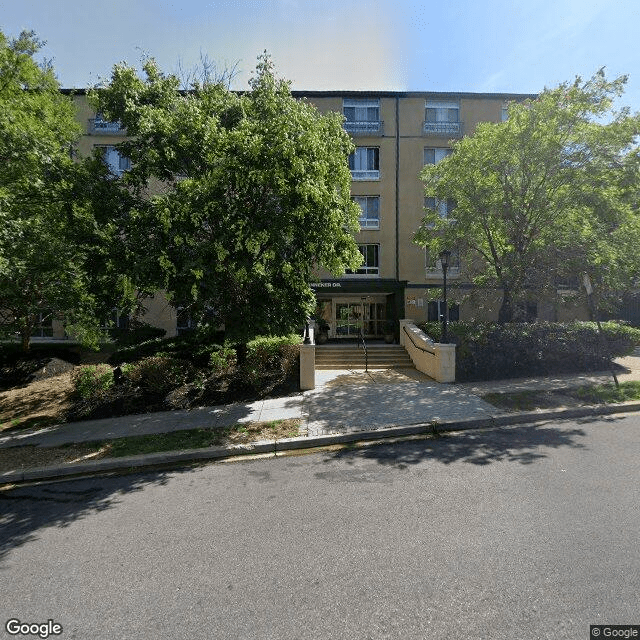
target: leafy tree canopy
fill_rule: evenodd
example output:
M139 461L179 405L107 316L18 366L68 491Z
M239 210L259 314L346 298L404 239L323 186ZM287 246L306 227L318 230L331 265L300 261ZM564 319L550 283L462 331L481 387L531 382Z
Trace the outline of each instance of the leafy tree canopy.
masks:
M227 336L242 344L255 335L285 333L300 326L316 304L310 286L314 268L324 267L337 275L360 264L361 258L352 236L358 229L358 206L350 200L350 175L346 160L353 147L337 113L321 115L313 106L292 98L288 82L276 78L270 58L265 53L260 59L248 92L239 95L230 91L220 82L195 83L191 91L181 91L178 77L163 74L152 59L144 63L144 78L140 78L135 69L122 64L114 67L110 84L92 95L96 107L107 119L120 121L131 138L119 147L132 161L132 168L120 182L135 199L127 235L139 241L138 272L144 274L138 282L165 287L174 303L201 313L209 307L225 325Z
M93 289L93 277L98 271L93 259L107 243L104 229L98 228L89 197L90 185L101 183L100 165L77 165L72 160L72 148L81 132L71 100L62 94L50 63L39 64L34 57L43 45L32 32L23 32L17 39L9 39L0 32L0 311L0 328L4 334L20 333L24 349L28 349L32 331L41 313L55 316L76 327L76 332L89 342L95 340L97 298Z
M453 144L454 152L437 164L426 166L421 175L427 196L455 201L456 206L450 220L440 216L437 210L428 210L414 240L435 256L444 248L459 250L465 273L478 285L500 288L503 294L499 321L512 320L517 303L556 291L561 282L577 283L582 273L588 273L597 292L615 294L636 281L640 267L640 218L638 214L639 156L635 141L640 128L640 116L627 110L613 111L613 100L623 94L626 77L608 81L602 69L586 83L579 79L542 92L537 99L511 103L505 123L479 123L475 133Z

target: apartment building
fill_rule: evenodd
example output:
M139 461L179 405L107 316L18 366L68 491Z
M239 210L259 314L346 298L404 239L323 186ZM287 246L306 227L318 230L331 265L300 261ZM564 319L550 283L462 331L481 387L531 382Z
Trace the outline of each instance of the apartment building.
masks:
M390 319L409 318L419 321L440 319L445 306L438 300L442 293L443 274L438 259L413 243L413 237L421 222L425 206L437 208L445 218L451 213L454 203L428 201L419 174L425 164L438 162L451 152L451 142L473 132L479 122L499 122L506 117L506 104L533 95L423 92L294 92L295 96L315 104L320 111L338 111L345 116L344 128L353 138L357 151L348 159L352 177L352 197L361 207L360 231L356 239L365 260L361 268L338 279L323 274L315 289L324 320L329 324L329 338L356 336L362 325L368 337L382 336ZM496 300L481 311L470 301L450 307L450 319L478 318L497 319L499 292L488 292ZM454 251L448 271L448 282L461 288L471 286L464 282L464 269Z
M356 148L349 161L352 178L352 197L361 206L360 231L355 238L365 261L357 271L336 279L325 273L319 274L319 282L313 284L323 319L328 323L330 338L348 338L358 334L362 325L368 338L382 336L390 321L406 318L422 321L440 318L444 308L439 300L443 276L438 259L413 243L413 237L421 222L425 205L438 208L445 217L451 213L453 202L426 202L419 174L425 164L438 162L451 152L451 142L473 132L479 122L499 122L506 117L506 106L509 101L526 99L534 96L519 94L408 92L310 91L293 93L294 97L309 101L322 112L335 111L345 115L344 129L353 137ZM87 130L78 147L79 155L88 155L97 147L103 148L105 160L116 175L128 169L128 160L118 155L115 145L125 139L127 133L115 123L106 122L91 110L84 94L75 94L78 117ZM159 292L148 304L147 321L166 330L168 337L189 329L189 317L180 315ZM450 320L474 318L496 320L500 297L497 291L484 294L486 304L480 309L472 300L464 301L450 309ZM458 289L470 288L464 277L464 265L460 264L454 251L448 273L448 281ZM556 309L542 304L529 310L532 317L551 320L563 320Z

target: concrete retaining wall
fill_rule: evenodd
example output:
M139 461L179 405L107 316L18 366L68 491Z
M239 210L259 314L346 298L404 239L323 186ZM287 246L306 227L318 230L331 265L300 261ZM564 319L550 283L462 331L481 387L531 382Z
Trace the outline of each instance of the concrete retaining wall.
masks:
M438 343L434 342L410 320L404 318L400 323L400 344L405 347L417 369L439 382L455 382L455 345Z

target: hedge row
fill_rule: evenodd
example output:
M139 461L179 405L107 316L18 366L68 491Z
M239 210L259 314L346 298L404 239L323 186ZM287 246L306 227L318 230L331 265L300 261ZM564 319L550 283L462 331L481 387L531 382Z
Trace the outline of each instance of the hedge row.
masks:
M122 381L144 389L153 394L162 395L184 384L196 381L200 384L207 378L223 375L234 375L243 380L246 385L260 388L267 377L288 375L298 362L300 337L295 335L280 337L261 337L248 342L246 362L241 368L237 367L235 349L221 344L200 344L188 338L155 339L135 346L119 350L110 359L113 365L119 365L123 377ZM73 382L77 396L85 400L96 400L104 397L115 384L114 371L110 365L83 365L74 372Z
M640 341L640 329L614 322L602 322L603 336L598 332L597 325L591 322L553 323L509 323L505 324L456 322L449 325L449 340L457 345L456 354L456 381L471 381L600 370L607 369L612 358L628 355ZM430 322L419 325L436 343L441 337L441 323Z

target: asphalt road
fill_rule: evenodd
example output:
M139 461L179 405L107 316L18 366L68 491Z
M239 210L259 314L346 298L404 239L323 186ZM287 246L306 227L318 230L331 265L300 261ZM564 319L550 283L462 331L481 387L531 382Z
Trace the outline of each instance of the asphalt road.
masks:
M529 425L349 451L211 465L195 469L91 479L14 489L0 493L1 637L38 637L9 635L5 629L7 619L41 623L50 619L63 626L62 639L311 639L450 638L470 640L588 639L590 624L640 624L640 417L633 415L586 421Z

